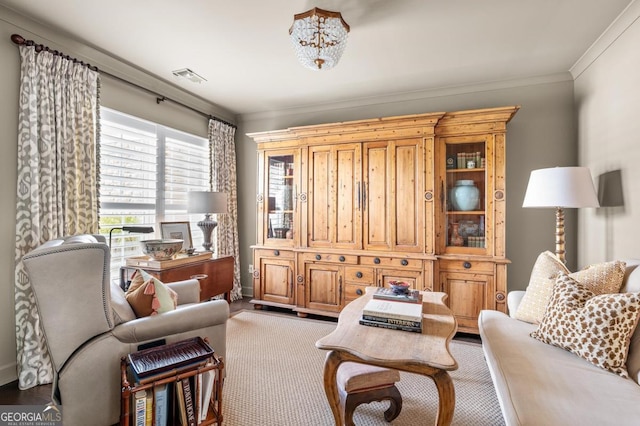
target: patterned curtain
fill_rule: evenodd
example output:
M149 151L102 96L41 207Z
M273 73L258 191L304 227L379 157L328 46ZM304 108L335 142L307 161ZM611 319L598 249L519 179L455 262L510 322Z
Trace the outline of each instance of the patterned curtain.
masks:
M235 128L219 121L209 120L208 134L211 148L212 182L212 190L228 194L228 206L229 210L227 214L218 215L217 220L218 224L217 231L217 253L221 256L234 256L234 282L231 297L232 301L242 299L242 288L240 279L239 248L239 243L237 219L237 190L235 140Z
M17 202L15 264L15 300L18 382L20 390L52 382L53 371L32 290L21 261L22 256L44 242L65 235L98 232L98 217L96 139L98 134L99 106L99 77L96 71L45 50L36 53L34 46L20 45L21 75L19 108Z

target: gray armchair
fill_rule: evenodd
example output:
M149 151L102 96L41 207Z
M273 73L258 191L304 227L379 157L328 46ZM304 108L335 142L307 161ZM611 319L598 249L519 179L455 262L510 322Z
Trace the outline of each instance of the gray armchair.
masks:
M119 422L121 394L120 361L122 356L138 350L139 345L163 339L170 343L197 336L207 337L218 355L225 357L226 325L230 309L226 301L220 300L199 303L199 284L196 279L169 284L178 294L179 309L150 317L136 318L118 285L112 283L109 274L110 250L102 236L83 235L50 241L24 256L23 260L32 286L55 373L52 395L54 401L62 406L64 426L109 425Z

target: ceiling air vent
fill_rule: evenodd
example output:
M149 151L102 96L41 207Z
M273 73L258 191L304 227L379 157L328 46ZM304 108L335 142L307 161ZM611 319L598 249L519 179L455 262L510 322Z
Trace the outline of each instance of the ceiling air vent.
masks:
M195 83L200 83L207 80L188 68L183 68L185 69L176 70L172 71L173 75L177 76L175 77L183 78Z

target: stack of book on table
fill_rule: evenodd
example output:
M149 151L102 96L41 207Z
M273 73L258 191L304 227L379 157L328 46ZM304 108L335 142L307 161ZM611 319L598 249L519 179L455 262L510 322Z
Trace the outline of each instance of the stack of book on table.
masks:
M395 293L390 288L380 288L373 294L373 298L367 303L363 309L362 317L359 322L363 325L422 333L422 295L416 290L401 294Z

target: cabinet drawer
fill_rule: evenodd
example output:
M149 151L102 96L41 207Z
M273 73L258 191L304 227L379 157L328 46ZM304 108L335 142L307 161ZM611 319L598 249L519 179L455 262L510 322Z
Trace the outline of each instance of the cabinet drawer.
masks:
M351 301L365 294L367 285L365 284L359 285L361 284L347 284L345 287L345 301Z
M254 252L254 258L263 257L271 257L287 259L294 259L294 252L292 251L276 249L256 249Z
M376 257L362 256L359 262L363 265L379 266L388 267L406 268L411 269L422 269L423 265L423 261L419 259L392 258L390 257Z
M331 253L323 253L318 252L314 253L305 253L301 256L304 262L323 262L341 264L358 264L358 256L354 255L339 254Z
M364 284L373 285L374 281L374 272L373 268L363 267L345 267L345 271L344 275L346 281L354 283L360 283Z
M460 260L446 259L440 259L438 262L440 270L445 271L455 271L475 273L493 274L495 266L495 264L491 262L487 262L461 259Z

